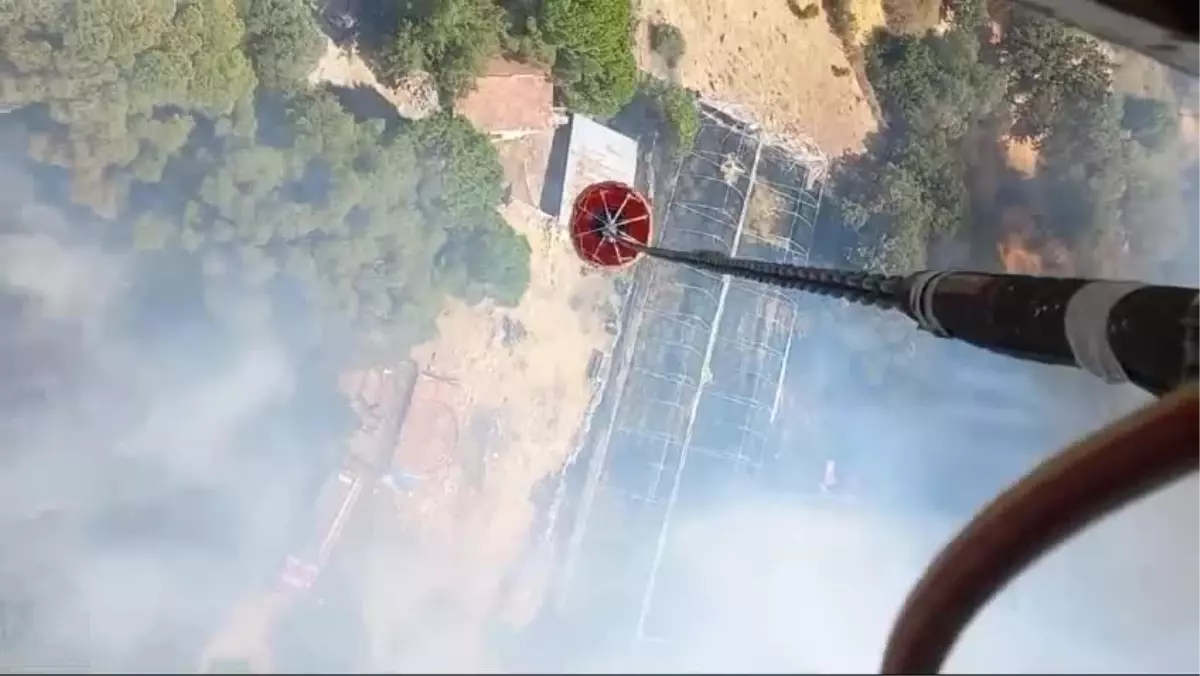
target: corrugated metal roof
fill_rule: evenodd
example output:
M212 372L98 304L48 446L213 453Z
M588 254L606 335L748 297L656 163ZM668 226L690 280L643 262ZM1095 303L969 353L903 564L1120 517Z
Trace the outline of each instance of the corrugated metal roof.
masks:
M637 141L600 124L585 116L573 114L571 124L563 182L563 190L557 219L564 227L571 216L571 209L576 196L587 186L600 181L613 180L633 185L635 181L638 156Z

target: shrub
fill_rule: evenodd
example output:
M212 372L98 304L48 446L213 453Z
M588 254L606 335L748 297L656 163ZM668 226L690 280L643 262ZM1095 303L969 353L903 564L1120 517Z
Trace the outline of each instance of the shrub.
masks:
M854 14L850 5L850 0L825 0L825 7L827 19L835 34L846 43L851 43L855 41L858 30L857 18Z
M1130 132L1132 138L1148 148L1155 150L1164 146L1175 134L1177 127L1177 115L1170 105L1163 101L1137 96L1128 96L1123 101L1121 126Z
M642 83L641 92L652 104L671 134L669 141L673 156L677 159L681 159L692 150L700 127L700 114L695 95L679 85L647 76Z
M883 5L887 28L894 32L910 35L922 35L937 25L941 17L942 0L884 0Z
M814 3L810 3L802 6L797 0L788 0L788 7L793 15L802 20L808 20L816 17L820 14L820 9L818 5Z
M686 43L680 28L668 23L653 23L650 28L650 42L652 50L661 56L670 68L674 68L686 51Z
M548 41L556 46L554 73L565 103L571 110L602 117L614 114L632 98L637 86L637 66L633 51L633 11L629 0L543 0L540 23Z

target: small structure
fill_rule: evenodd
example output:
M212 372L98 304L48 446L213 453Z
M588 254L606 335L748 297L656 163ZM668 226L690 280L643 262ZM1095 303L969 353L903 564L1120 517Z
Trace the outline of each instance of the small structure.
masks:
M553 99L553 85L549 73L541 68L498 57L489 61L482 75L476 80L474 89L455 102L455 110L474 124L476 128L498 140L512 140L552 130L566 121L563 115L555 110Z
M389 469L393 473L402 472L413 477L427 478L439 478L453 461L459 438L459 405L463 391L455 382L423 372L417 378L410 403L400 428Z
M547 199L544 194L543 205L556 218L561 227L568 228L574 200L589 185L612 181L631 186L635 184L638 159L638 145L636 140L580 114L573 114L566 137L564 158L560 152L558 162L552 153L549 173L546 183L548 188L561 189L561 193Z
M471 91L455 102L455 111L492 139L511 190L510 200L535 205L565 228L573 200L588 185L605 181L616 181L634 185L638 158L637 141L579 114L567 115L554 105L554 86L548 70L499 57L491 60Z
M637 141L583 116L574 114L569 117L554 105L554 86L548 71L543 68L498 57L489 61L473 90L454 102L455 111L492 139L497 148L514 200L539 205L544 212L565 227L574 198L585 186L604 181L617 181L633 186L637 167Z

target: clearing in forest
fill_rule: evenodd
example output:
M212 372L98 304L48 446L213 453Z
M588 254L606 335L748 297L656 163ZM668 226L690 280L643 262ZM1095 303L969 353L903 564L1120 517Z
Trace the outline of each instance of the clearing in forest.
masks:
M1019 139L1006 134L1000 140L1008 166L1025 178L1032 178L1037 172L1039 153L1034 141Z
M401 116L408 119L422 119L437 111L440 105L437 92L430 77L423 73L415 73L397 87L389 87L380 82L360 55L355 47L340 47L331 40L327 40L326 50L308 79L311 84L323 83L346 88L370 88L393 105Z
M613 338L605 328L614 311L615 295L610 277L586 272L574 253L564 232L537 210L517 201L501 209L504 216L531 243L530 286L517 308L497 308L488 301L476 306L450 300L438 321L439 336L413 351L422 376L395 454L395 464L422 477L415 485L394 495L394 514L407 545L400 551L394 537L370 542L362 593L366 622L376 648L374 666L385 670L451 665L468 670L491 669L482 641L495 617L529 619L529 608L538 606L544 580L530 578L527 565L540 559L526 550L534 528L536 491L563 468L593 390L586 370L594 350L609 351ZM409 645L408 655L387 656L386 645ZM427 611L434 605L447 625L441 629ZM421 409L430 415L414 422ZM408 571L397 578L398 566Z

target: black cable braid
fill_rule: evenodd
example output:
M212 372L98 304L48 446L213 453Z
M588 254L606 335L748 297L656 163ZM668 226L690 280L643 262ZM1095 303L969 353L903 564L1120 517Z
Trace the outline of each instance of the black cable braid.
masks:
M720 252L711 250L679 251L654 247L637 247L644 253L655 258L682 263L697 268L785 288L793 288L817 294L881 308L906 310L903 288L906 278L862 272L854 272L784 264L760 260L734 258ZM1196 380L1200 369L1200 352L1197 348L1197 339L1200 334L1200 321L1198 309L1200 299L1199 295L1183 319L1185 330L1185 351L1180 383Z
M1196 380L1200 374L1200 350L1197 345L1200 341L1200 295L1197 295L1189 307L1183 321L1185 334L1184 343L1184 362L1181 377L1181 382L1187 382Z
M656 258L678 262L702 269L787 288L793 288L884 309L901 308L904 304L899 292L904 278L863 272L853 272L785 264L759 260L734 258L720 252L710 250L678 251L653 247L639 247L643 253Z

